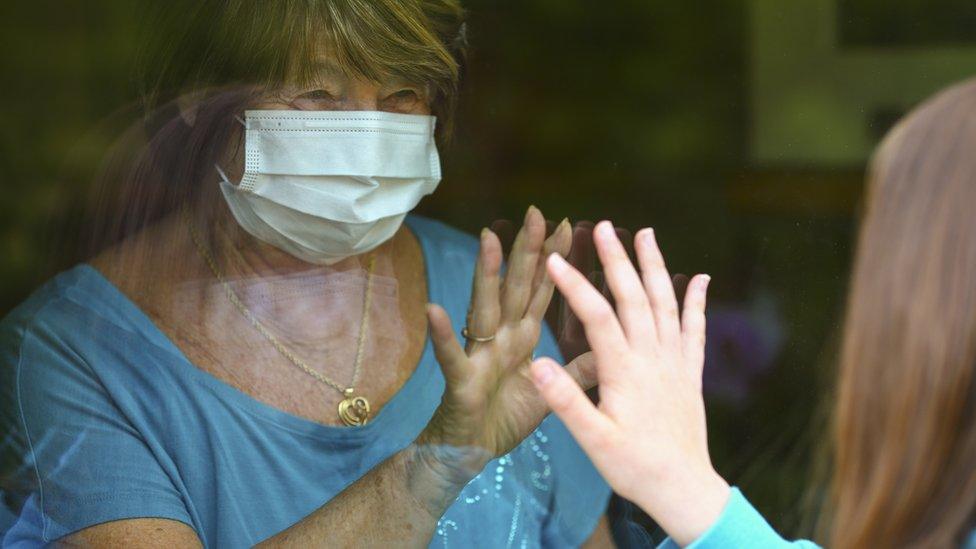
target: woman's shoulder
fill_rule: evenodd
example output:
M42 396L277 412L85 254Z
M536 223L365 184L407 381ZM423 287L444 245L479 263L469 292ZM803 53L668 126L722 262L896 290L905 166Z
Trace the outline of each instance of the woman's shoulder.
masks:
M17 361L26 352L39 347L58 349L58 353L82 357L85 349L119 340L119 334L145 336L138 313L120 292L94 268L86 264L80 264L57 275L45 283L0 321L0 359L4 362Z
M43 324L62 315L85 301L78 299L80 293L88 292L94 286L91 279L95 274L92 268L84 264L80 264L53 277L36 289L30 296L11 311L0 323L0 329L5 334L14 331L20 331Z
M25 408L24 400L43 401L51 393L77 393L76 388L89 385L98 377L92 368L91 351L99 338L112 337L108 322L91 307L105 306L107 295L91 295L98 288L94 270L86 266L77 266L50 279L0 321L0 408L0 433L18 431L21 419L15 419L26 413L32 417L44 417L43 413L30 414L30 407Z
M5 329L14 326L35 326L57 318L67 313L75 313L88 312L108 317L118 316L118 291L92 266L82 263L58 274L40 286L24 301L10 312L0 323Z

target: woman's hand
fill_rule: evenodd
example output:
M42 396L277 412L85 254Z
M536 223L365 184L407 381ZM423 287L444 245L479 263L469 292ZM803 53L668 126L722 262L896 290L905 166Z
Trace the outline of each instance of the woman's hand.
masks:
M498 237L486 228L481 235L481 249L475 273L471 304L466 324L469 335L475 338L494 338L489 341L468 340L466 347L461 347L445 309L433 304L427 308L435 352L447 382L442 402L417 442L417 447L441 470L455 481L465 483L491 459L511 450L535 429L548 412L548 408L531 381L530 366L541 331L541 325L554 291L553 281L546 275L545 258L551 254L566 256L571 243L571 229L568 221L562 221L547 240L545 219L537 208L530 207L513 245L504 279L501 274L502 252ZM587 357L568 366L566 375L588 388L595 383L592 361Z
M593 231L596 248L617 307L617 312L583 275L556 254L548 258L548 272L582 323L596 360L600 399L599 406L594 406L578 386L553 360L545 358L534 361L532 375L543 397L569 429L616 492L640 505L682 546L695 540L718 518L729 496L729 485L715 472L709 457L702 387L705 335L705 302L709 276L699 275L690 280L680 320L674 288L651 229L639 231L634 243L642 275L638 275L609 222L600 222Z

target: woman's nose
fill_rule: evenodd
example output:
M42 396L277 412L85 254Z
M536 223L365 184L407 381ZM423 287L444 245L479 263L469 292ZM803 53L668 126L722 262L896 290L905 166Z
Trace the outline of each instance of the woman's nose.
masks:
M380 91L379 86L362 82L355 82L347 89L347 93L342 104L342 110L375 111L380 110Z
M355 98L349 98L340 104L340 110L359 111L376 111L380 110L379 101L374 95L373 97Z

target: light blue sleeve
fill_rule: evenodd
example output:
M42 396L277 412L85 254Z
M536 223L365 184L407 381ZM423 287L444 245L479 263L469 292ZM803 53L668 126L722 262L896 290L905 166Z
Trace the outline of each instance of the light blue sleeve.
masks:
M550 515L544 528L543 541L545 547L575 547L584 543L591 535L601 517L605 514L611 491L609 486L560 420L553 415L549 415L539 428L548 439L550 458L555 478L553 511ZM562 356L549 328L545 325L535 356L548 356L563 364Z
M4 547L35 547L93 525L113 520L143 517L167 518L191 524L190 518L181 496L141 436L114 403L85 357L86 334L108 327L87 317L55 313L56 326L44 322L0 323L0 369L7 373L13 393L0 432L22 441L19 485L24 487L19 508L10 510L0 544Z
M771 526L747 500L738 488L732 488L730 497L722 513L713 525L697 539L685 548L688 549L724 549L734 547L748 547L758 549L810 549L819 548L817 544L807 540L787 541L778 535ZM658 546L658 549L678 549L679 545L669 538Z

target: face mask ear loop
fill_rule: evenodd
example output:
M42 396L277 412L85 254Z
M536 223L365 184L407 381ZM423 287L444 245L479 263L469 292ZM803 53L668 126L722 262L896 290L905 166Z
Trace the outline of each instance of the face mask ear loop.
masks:
M216 162L214 165L223 182L227 183L227 184L236 187L234 188L238 187L232 183L227 176L220 166Z
M238 186L233 184L225 173L219 165L215 162L214 166L220 176L222 181L236 188ZM246 130L247 126L246 121L239 116L235 114L233 119L237 120Z

